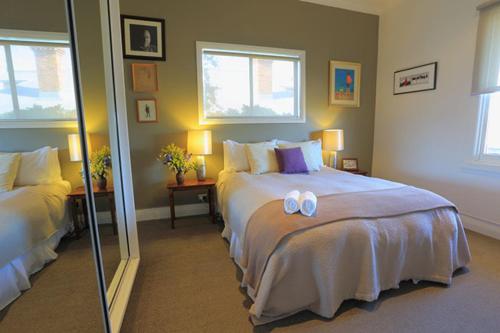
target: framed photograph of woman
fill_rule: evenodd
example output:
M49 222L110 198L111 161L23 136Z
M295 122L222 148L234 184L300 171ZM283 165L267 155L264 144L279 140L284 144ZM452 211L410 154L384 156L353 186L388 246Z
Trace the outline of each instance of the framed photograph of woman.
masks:
M137 121L141 123L147 123L158 122L158 117L156 100L154 99L140 99L138 100L137 101Z
M339 105L349 107L360 107L361 76L361 64L348 62L336 61L332 60L330 63L330 86L329 97L331 105Z
M157 60L166 61L165 25L165 20L163 19L142 17L137 16L121 15L122 39L123 54L124 58L151 60Z

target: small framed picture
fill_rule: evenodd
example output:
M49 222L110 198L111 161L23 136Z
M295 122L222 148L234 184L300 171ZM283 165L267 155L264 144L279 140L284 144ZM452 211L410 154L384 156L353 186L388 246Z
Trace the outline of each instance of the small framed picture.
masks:
M424 65L401 70L394 73L394 83L393 94L396 95L431 90L435 90L437 81L437 61L429 64Z
M137 16L121 15L122 40L123 54L124 58L151 60L157 60L166 61L165 27L165 20L163 19L142 17Z
M155 99L139 99L141 100L137 100L137 121L141 123L159 122L158 121L158 115L156 101Z
M329 97L331 105L339 105L349 107L360 107L361 76L361 64L348 62L336 61L332 60L330 63L330 82Z
M358 171L358 159L356 158L343 158L342 161L342 168L343 170L354 171Z
M156 64L132 63L132 83L134 92L154 92L158 91L158 86L157 75Z

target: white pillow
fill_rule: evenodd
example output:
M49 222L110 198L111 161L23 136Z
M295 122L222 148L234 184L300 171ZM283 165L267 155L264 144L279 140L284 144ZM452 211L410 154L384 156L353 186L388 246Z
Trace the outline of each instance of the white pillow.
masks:
M244 171L248 171L250 168L246 154L245 149L245 145L231 140L223 140L224 165L224 170L229 171L237 171L235 172Z
M278 172L279 168L277 160L275 151L274 150L278 146L273 142L264 142L266 143L246 144L245 147L247 156L250 167L250 172L253 174L261 174L271 172Z
M250 167L246 152L244 143L239 143L235 141L231 140L223 140L224 165L224 170L229 171L233 171L237 172L244 171L249 171ZM268 142L275 144L276 140L273 140Z
M61 171L59 163L57 149L53 149L50 147L44 147L32 152L21 153L21 159L18 173L15 182L15 186L24 186L46 184L54 183L61 180Z
M58 148L52 148L50 152L49 153L49 161L51 173L51 183L62 181L63 179L62 180L61 168L58 155Z
M20 154L16 153L2 153L0 156L0 193L4 192L11 191L14 185L14 182L19 168L20 158Z
M304 156L304 159L308 168L308 171L319 171L324 164L322 156L322 144L320 139L316 140L301 142L291 142L279 141L280 143L278 144L279 148L291 148L300 147Z

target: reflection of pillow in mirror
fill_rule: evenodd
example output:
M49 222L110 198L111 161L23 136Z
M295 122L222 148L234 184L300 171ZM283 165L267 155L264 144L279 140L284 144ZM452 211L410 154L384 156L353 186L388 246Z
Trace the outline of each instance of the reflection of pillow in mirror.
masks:
M253 174L259 174L271 172L278 172L279 168L278 163L274 149L277 147L274 142L264 142L266 143L246 144L245 147L247 156L250 167L250 172Z
M12 190L16 176L18 172L20 160L20 154L14 153L2 153L0 156L0 193Z
M291 148L300 147L303 153L305 161L309 171L319 171L324 164L322 156L322 147L321 140L317 139L319 140L314 140L302 142L291 142L279 141L280 143L278 144L279 148Z
M49 153L49 161L51 173L50 177L51 183L62 181L61 168L59 160L58 152L58 148L52 148Z
M54 182L61 180L60 169L58 158L57 149L55 152L49 147L44 147L34 151L21 153L21 159L18 173L15 182L15 186L24 186L55 183Z

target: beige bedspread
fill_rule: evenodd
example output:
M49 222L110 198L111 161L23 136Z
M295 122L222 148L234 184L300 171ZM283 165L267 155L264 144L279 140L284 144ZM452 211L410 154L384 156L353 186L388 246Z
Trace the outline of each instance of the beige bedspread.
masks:
M462 224L456 210L448 208L441 208L430 211L417 212L395 217L368 219L349 219L296 232L284 238L271 255L263 273L258 292L243 282L248 294L254 302L249 310L253 324L261 324L288 316L303 310L308 310L330 319L343 301L348 299L375 300L381 291L397 287L402 280L426 280L450 284L453 272L469 262L470 254ZM274 173L255 176L243 172L237 173L221 172L217 186L219 206L225 221L223 236L230 241L230 254L246 275L246 269L242 264L242 256L247 225L252 215L261 207L271 201L282 199L287 192L294 189L301 191L310 190L318 196L399 188L405 185L380 179L358 176L326 168L308 175L285 175Z
M274 200L259 208L251 217L246 229L241 265L247 269L244 282L254 289L258 293L261 278L268 260L282 239L294 233L307 229L318 227L327 223L332 223L350 219L354 220L393 217L416 212L428 211L439 208L456 208L452 203L440 196L428 191L409 186L372 191L337 194L319 197L317 203L317 211L315 216L309 217L299 214L288 215L284 212L282 200Z

